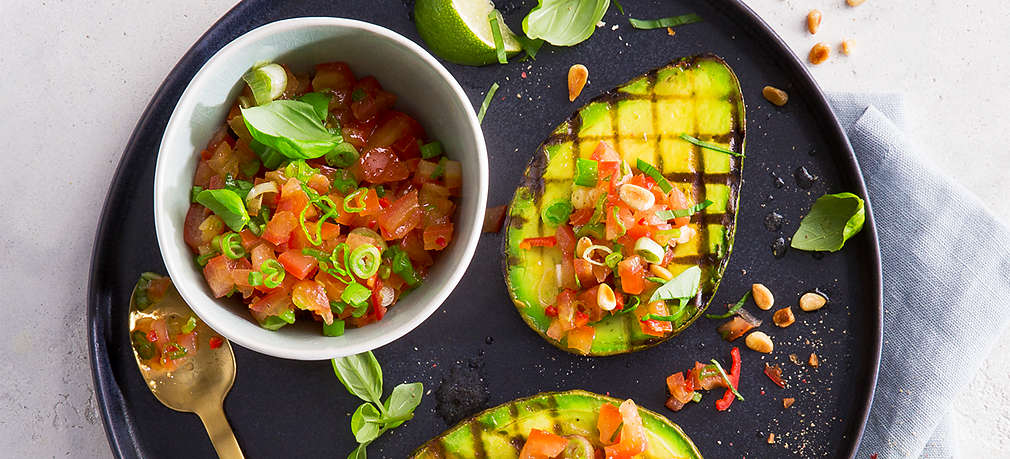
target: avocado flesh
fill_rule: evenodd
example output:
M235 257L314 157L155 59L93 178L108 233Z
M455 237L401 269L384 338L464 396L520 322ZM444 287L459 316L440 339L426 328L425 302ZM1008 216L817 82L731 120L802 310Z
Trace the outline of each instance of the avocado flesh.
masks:
M545 393L503 404L480 413L462 422L418 448L411 457L416 459L473 458L516 459L530 431L535 428L561 435L581 435L600 447L596 424L600 406L605 403L620 405L621 400L580 390L563 392ZM701 454L683 431L676 425L657 413L640 407L639 411L648 437L648 449L636 459L702 458Z
M541 145L526 170L509 209L504 244L506 281L511 296L523 320L535 331L557 347L574 353L567 345L545 336L551 320L543 312L553 301L553 292L557 292L554 270L562 255L557 248L520 249L519 244L525 238L554 235L556 227L540 219L541 208L561 199L570 199L576 157L589 158L600 140L609 142L630 165L635 165L639 158L655 166L695 204L710 199L714 204L692 217L690 225L698 233L689 243L676 245L674 262L667 267L675 275L692 266L699 266L703 273L699 295L690 302L688 311L674 326L673 332L661 337L646 335L640 329L637 316L632 313L609 316L593 325L597 333L588 355L599 356L626 353L650 347L678 334L701 316L710 303L728 263L735 233L743 158L699 147L679 138L684 133L742 154L744 149L745 108L738 80L730 68L722 59L712 55L702 55L679 60L641 76L592 100L559 126Z

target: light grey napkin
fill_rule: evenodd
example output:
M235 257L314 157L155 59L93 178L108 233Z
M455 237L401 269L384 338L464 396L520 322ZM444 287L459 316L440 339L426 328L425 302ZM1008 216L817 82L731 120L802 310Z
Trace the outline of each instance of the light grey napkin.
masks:
M1006 328L1010 307L1010 230L987 211L977 197L939 173L904 136L904 107L900 96L836 93L828 95L834 110L848 134L866 182L877 225L883 271L883 348L875 396L857 457L866 459L876 452L880 458L903 457L956 457L958 452L949 415L951 402L976 373L997 338Z

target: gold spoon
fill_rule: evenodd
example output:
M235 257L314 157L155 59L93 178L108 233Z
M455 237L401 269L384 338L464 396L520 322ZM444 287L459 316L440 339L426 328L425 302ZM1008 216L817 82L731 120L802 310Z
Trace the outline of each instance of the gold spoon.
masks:
M194 355L187 355L177 368L167 372L156 363L141 358L133 334L138 324L164 318L170 323L181 324L196 316L165 277L152 273L143 273L131 296L129 324L134 355L143 378L156 398L167 407L180 412L192 412L200 417L219 457L225 459L245 458L223 411L223 402L234 381L236 370L234 355L229 342L218 335L200 320L196 319L196 351ZM148 297L147 286L153 282L168 282L163 297L155 299ZM212 350L209 340L216 336L215 344L220 346Z

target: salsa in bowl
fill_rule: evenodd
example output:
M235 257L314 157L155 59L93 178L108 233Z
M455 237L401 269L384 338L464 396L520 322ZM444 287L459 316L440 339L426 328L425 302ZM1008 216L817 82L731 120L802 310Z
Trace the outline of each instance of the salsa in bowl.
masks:
M159 155L155 184L155 216L159 242L169 272L183 297L208 325L238 344L273 356L300 359L323 359L371 350L410 331L436 309L455 286L473 255L486 201L487 160L481 132L470 104L453 78L425 51L397 34L370 24L335 18L298 18L269 24L240 37L212 57L187 88L169 122Z

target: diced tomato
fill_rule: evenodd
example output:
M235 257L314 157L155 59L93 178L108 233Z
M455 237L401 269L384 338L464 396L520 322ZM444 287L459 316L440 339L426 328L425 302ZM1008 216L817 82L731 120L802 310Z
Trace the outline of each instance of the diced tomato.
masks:
M375 190L376 189L368 188L366 192L353 200L352 207L363 207L363 210L357 213L357 216L368 216L377 215L381 212L382 208L380 201Z
M178 345L186 349L186 355L187 357L195 355L197 350L196 333L192 331L188 333L183 333L176 336L175 340Z
M612 207L608 206L605 208L606 218L606 226L605 235L607 240L615 240L621 235L627 232L629 228L633 227L635 223L633 217L632 212L628 209L624 207ZM617 215L614 213L616 208Z
M341 122L341 128L344 140L350 143L359 149L363 148L372 134L376 127L376 119L361 121L352 118L350 120Z
M398 111L390 110L380 116L380 120L377 128L373 133L366 144L366 148L383 147L389 147L402 138L414 138L423 132L419 124L412 118L404 113ZM414 143L416 147L416 139Z
M424 229L423 233L424 247L425 250L435 250L439 251L445 249L452 239L454 227L452 223L444 223L430 226Z
M421 141L417 137L408 135L402 137L391 145L393 149L402 160L416 158L420 158L421 155L419 142Z
M228 258L223 255L218 255L208 261L203 270L204 275L213 294L217 298L223 297L232 291L235 285L229 264Z
M337 90L348 89L352 87L356 79L348 64L344 62L331 62L329 63L317 64L315 67L316 73L312 80L312 86L314 90L319 91L328 89Z
M667 195L667 203L670 208L674 210L688 209L691 205L681 190L675 186ZM690 221L690 216L685 217L678 217L671 222L674 226L679 227L688 224Z
M318 264L317 260L313 257L302 254L300 250L288 250L281 254L277 259L284 267L286 272L300 280L305 279L315 270Z
M410 177L410 172L406 164L397 157L393 150L387 147L374 147L365 150L352 170L356 173L360 172L360 177L364 180L373 183L379 184L400 181Z
M326 289L322 284L313 280L301 280L294 285L291 295L293 304L300 309L311 311L320 316L326 324L332 324L333 318Z
M532 429L519 455L519 459L533 459L554 458L561 454L567 446L569 441L564 437L538 429Z
M278 211L267 224L264 232L262 238L276 245L286 244L291 238L293 232L296 228L300 230L297 216L290 211Z
M602 444L607 445L613 444L617 442L619 438L618 430L621 426L622 420L618 407L608 403L603 403L600 407L597 423L597 428L600 434L599 439Z
M184 240L194 253L196 252L198 247L204 243L200 227L209 212L204 206L195 203L190 205L190 207L185 217L183 232Z
M238 176L239 170L239 161L236 155L234 155L231 146L226 142L220 142L214 150L211 158L207 160L208 167L221 177L229 175Z
M262 264L266 261L275 259L274 251L268 244L260 244L251 250L252 269L257 271L261 270Z
M570 289L564 289L557 297L555 306L558 312L558 319L562 331L566 332L576 327L575 320L575 316L577 311L575 301L575 292Z
M621 289L626 293L634 295L640 294L644 290L645 284L644 267L645 269L644 261L637 255L623 259L618 265L618 274L621 279Z
M209 339L209 346L211 349L215 349L219 348L224 344L224 340L220 337L218 336L214 336Z
M419 201L424 212L421 223L425 226L450 223L452 213L455 207L454 203L448 199L449 193L448 189L439 185L431 183L424 183L421 187L419 197Z
M460 162L451 160L448 160L443 163L444 169L445 167L444 180L445 186L452 190L453 189L457 189L462 186L462 166Z
M200 186L208 189L211 177L215 175L215 173L210 167L207 162L207 158L202 158L198 164L194 176L194 186Z
M408 255L415 268L431 266L433 262L431 254L424 250L423 243L423 237L420 231L410 231L400 242L400 246Z
M551 321L550 325L545 333L548 337L555 340L560 342L565 336L565 332L562 328L561 323L556 317L558 313L555 308L554 315L555 318Z
M270 316L274 316L282 314L285 310L291 308L291 298L289 292L284 290L279 289L255 300L250 306L251 312L256 319L261 322Z
M569 224L576 226L587 224L590 221L595 209L589 208L579 209L572 213L569 219Z
M372 118L383 110L390 108L395 104L396 98L394 94L384 91L378 81L373 76L369 76L357 81L353 88L351 106L351 110L357 120L364 120ZM355 96L356 92L359 96ZM360 100L352 100L356 98Z
M570 331L567 336L567 344L569 348L577 350L584 354L588 354L592 346L595 335L595 328L588 325L584 325Z
M691 401L694 394L694 389L693 382L685 378L683 372L678 372L669 376L666 380L668 390L671 396L676 399L682 404Z
M622 160L620 155L607 141L600 141L591 155L591 159L598 161L610 162L614 162L618 163Z
M379 216L378 222L385 234L386 239L395 239L403 237L420 224L422 215L418 200L418 194L417 190L413 190L395 201L387 208L382 211Z
M566 224L562 224L556 229L555 236L557 240L557 245L562 254L561 265L561 271L562 278L561 286L564 288L569 288L573 289L577 288L574 264L575 250L576 240L574 232L570 226Z
M652 320L639 321L643 333L653 336L663 336L673 331L673 323L668 321ZM646 305L642 312L643 314L652 314L665 316L670 314L668 309L663 301L653 301Z
M309 179L306 185L314 190L321 195L327 194L330 189L330 181L325 175L319 174L313 174Z
M301 187L301 182L294 178L289 178L281 190L281 195L276 208L276 212L288 211L297 216L301 213L304 208L308 207L306 214L306 219L310 219L316 216L315 206L309 206L309 201L307 196Z
M584 287L597 283L593 268L595 267L588 261L582 258L574 258L574 268L576 276L580 284Z
M637 407L633 401L629 399L623 402L619 408L622 424L620 436L620 440L617 444L605 447L606 458L630 458L645 451L647 447L647 439Z

